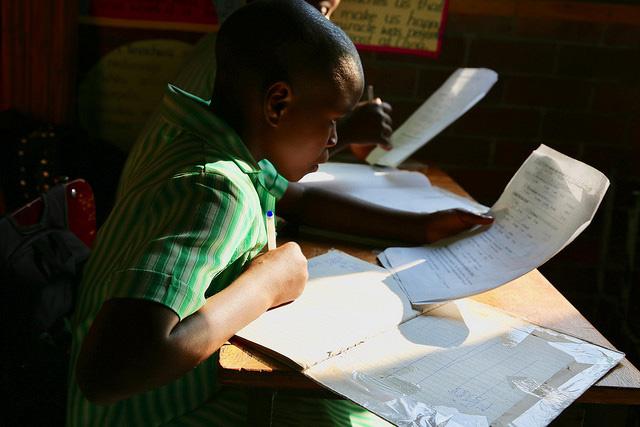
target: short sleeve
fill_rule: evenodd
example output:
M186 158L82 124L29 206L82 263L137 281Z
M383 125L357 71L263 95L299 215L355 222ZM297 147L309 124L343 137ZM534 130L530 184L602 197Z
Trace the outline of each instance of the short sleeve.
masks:
M251 220L255 215L251 198L256 197L247 186L238 185L225 176L214 173L195 173L173 178L156 190L144 206L137 206L136 223L137 230L131 234L134 241L129 249L130 255L123 265L111 274L112 297L125 297L142 298L160 303L172 309L182 319L200 308L205 303L205 293L211 281L242 254L254 245L251 232L253 224Z

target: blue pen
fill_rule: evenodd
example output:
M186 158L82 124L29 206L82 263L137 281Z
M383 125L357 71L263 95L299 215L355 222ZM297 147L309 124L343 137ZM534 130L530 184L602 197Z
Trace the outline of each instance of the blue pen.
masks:
M276 248L276 240L275 221L275 217L272 211L270 209L266 214L266 228L267 232L268 250L272 250Z

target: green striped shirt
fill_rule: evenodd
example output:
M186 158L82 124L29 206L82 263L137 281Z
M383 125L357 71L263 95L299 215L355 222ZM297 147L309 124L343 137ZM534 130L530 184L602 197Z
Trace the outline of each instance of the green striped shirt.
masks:
M67 425L157 425L169 422L199 407L216 395L216 354L178 380L165 386L110 405L98 406L87 401L78 389L73 368L83 339L103 302L116 297L140 298L157 302L171 308L182 320L199 309L208 297L223 289L241 274L245 265L259 253L266 243L265 213L274 209L276 200L284 194L288 183L267 160L255 161L239 137L208 109L208 102L170 85L159 109L153 116L129 155L121 180L115 205L111 214L100 230L80 287L76 309L72 320L73 340L67 420Z

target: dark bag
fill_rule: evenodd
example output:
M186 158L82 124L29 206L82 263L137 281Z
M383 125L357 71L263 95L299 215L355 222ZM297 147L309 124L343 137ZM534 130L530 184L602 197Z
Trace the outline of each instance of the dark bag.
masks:
M2 393L8 401L8 419L20 425L25 425L43 421L48 425L60 424L64 419L69 352L71 335L66 321L73 308L75 290L80 280L82 268L91 250L68 228L66 184L58 184L42 196L41 208L42 212L39 222L28 226L19 225L11 215L0 218L0 299L4 340L2 355Z

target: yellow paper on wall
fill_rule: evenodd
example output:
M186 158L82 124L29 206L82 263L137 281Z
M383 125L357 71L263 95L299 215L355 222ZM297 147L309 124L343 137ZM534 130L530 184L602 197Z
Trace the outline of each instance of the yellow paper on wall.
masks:
M121 46L105 55L87 74L79 86L79 115L82 126L93 137L110 142L126 152L135 141L142 128L160 102L167 84L175 77L194 47L190 44L175 40L154 39L135 42Z
M439 53L440 42L446 10L447 0L342 0L339 7L332 16L332 20L342 28L361 49L415 54L429 56L435 56Z

